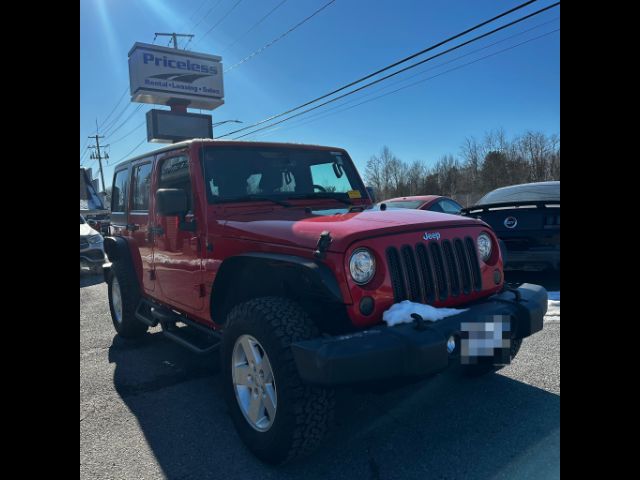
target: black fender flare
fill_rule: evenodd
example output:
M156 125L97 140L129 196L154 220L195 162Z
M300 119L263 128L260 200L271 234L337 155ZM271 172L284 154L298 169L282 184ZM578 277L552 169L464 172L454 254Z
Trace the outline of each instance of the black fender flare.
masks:
M211 301L212 317L219 318L224 317L223 311L225 302L233 293L232 289L242 288L233 285L234 276L247 272L252 272L251 281L258 285L264 284L264 289L268 290L274 283L281 282L286 283L288 293L317 301L341 305L345 304L338 282L332 270L324 263L310 259L293 255L256 252L251 252L229 257L224 260L215 277L212 288Z
M142 270L142 262L139 253L135 254L132 254L132 250L128 240L119 236L106 236L103 245L108 258L109 262L130 262L131 267L134 271L140 285L142 284L141 280ZM111 270L111 266L109 266L109 270Z
M108 236L104 238L104 243L103 243L105 252L107 255L110 262L112 262L125 259L129 259L130 255L129 250L129 246L127 242L123 237L119 237Z

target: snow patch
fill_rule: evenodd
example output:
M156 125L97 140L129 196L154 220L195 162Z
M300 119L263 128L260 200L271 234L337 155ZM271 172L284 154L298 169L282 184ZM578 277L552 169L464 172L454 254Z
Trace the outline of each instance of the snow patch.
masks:
M544 318L545 321L560 321L560 291L554 291L552 292L548 292L548 307L547 312Z
M383 313L383 320L389 327L401 323L410 323L414 321L410 314L414 313L419 314L424 320L431 321L435 321L464 312L468 309L438 308L428 305L406 300L393 305Z

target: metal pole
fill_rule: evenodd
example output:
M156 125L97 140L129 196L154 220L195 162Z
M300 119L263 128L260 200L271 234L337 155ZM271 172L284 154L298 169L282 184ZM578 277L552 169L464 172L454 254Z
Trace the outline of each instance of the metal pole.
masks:
M104 192L106 188L104 178L102 164L102 158L100 150L99 138L104 138L104 136L100 136L96 134L95 136L89 136L88 138L96 139L95 140L96 142L97 158L99 162L99 166L100 174L102 185L102 191Z

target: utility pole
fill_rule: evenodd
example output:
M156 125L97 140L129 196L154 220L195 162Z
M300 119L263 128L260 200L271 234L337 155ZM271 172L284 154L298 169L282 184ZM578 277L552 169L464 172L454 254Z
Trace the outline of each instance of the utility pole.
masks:
M177 37L187 37L191 39L195 36L192 34L180 34L173 32L175 33L155 33L155 39L159 36L167 36L172 37L173 45L175 49L178 49Z
M99 139L104 138L104 136L100 136L97 134L94 136L90 136L87 138L95 139L96 145L94 146L89 146L89 148L96 148L96 153L92 153L91 156L92 159L98 159L99 165L100 174L102 183L102 191L104 192L106 188L104 179L102 163L102 159L108 159L109 157L107 153L104 157L101 155ZM103 145L103 148L110 146L108 145Z

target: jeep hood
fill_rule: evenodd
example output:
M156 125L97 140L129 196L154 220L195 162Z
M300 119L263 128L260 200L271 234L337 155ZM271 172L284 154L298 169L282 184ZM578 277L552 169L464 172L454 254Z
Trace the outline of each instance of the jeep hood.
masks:
M432 232L440 228L484 226L484 222L472 218L427 211L406 209L380 211L368 210L361 212L346 213L345 209L331 210L315 210L310 214L299 208L285 209L274 208L259 212L231 214L224 222L226 236L256 241L314 249L322 231L329 231L333 240L328 251L343 252L354 242L365 238L411 231L424 232Z

